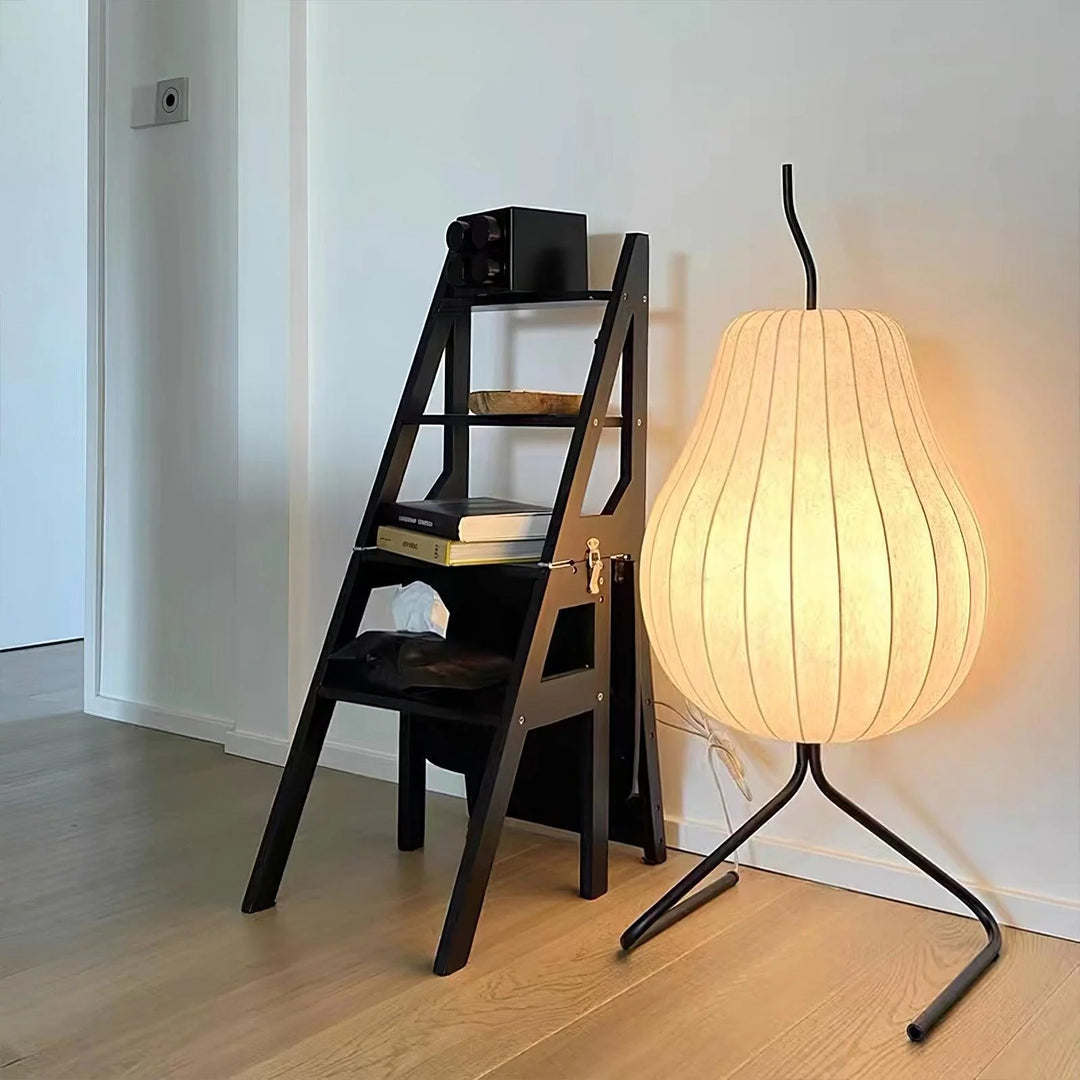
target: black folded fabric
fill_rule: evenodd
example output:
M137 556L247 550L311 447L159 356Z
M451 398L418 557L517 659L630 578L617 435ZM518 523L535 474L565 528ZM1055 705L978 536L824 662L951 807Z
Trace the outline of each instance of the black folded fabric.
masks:
M447 640L435 634L388 631L367 631L332 656L331 661L336 665L357 666L350 674L371 688L391 693L424 688L476 690L498 685L508 679L512 663L507 657L457 642Z

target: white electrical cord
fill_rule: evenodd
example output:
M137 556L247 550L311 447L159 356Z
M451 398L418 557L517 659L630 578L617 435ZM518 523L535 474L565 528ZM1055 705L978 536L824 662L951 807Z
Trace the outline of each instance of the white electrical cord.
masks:
M729 836L734 832L716 759L721 759L745 799L751 800L751 793L741 758L735 745L729 737L717 728L702 711L688 701L685 713L666 702L655 699L655 705L666 709L678 716L685 722L681 725L656 716L659 723L706 740L706 755L720 799ZM736 871L739 866L739 854L737 848L733 854L733 861Z

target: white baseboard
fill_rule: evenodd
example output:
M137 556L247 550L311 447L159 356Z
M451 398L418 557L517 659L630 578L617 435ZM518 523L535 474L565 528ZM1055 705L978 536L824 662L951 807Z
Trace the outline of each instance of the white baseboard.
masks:
M211 742L223 744L232 727L231 723L222 719L195 714L180 714L166 711L141 703L98 695L88 695L84 702L84 711L88 714L108 719Z
M779 839L758 838L747 844L740 857L745 864L817 882L939 910L969 914L965 908L923 874L897 861L880 860ZM98 696L86 702L87 713L221 744L229 754L283 766L289 745L285 739L235 730L224 720L203 716L170 714L149 706ZM1000 888L960 879L989 905L1003 924L1080 942L1080 902ZM387 781L397 780L397 754L327 740L320 759L320 766ZM666 822L669 846L695 854L704 854L718 846L728 834L714 823L669 817ZM428 765L427 790L460 797L464 795L463 777Z
M902 863L875 859L779 839L757 837L739 853L744 864L804 879L939 910L966 915L971 913L939 886L920 872ZM987 887L984 883L960 879L962 883L983 899L1003 924L1080 942L1080 903L1008 889ZM727 836L727 832L712 823L683 819L666 819L668 846L696 854L704 854L716 848Z
M320 766L372 778L393 782L397 780L397 755L326 739L319 762ZM227 753L277 765L284 765L289 745L286 740L249 732L231 731L225 736L224 747ZM426 788L432 792L464 797L464 781L460 775L436 767L428 763Z

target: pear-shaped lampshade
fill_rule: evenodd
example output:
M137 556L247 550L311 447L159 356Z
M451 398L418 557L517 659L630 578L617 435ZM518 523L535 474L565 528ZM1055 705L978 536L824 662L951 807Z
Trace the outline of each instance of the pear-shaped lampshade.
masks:
M746 732L796 742L841 742L886 735L924 719L950 699L970 668L981 635L986 605L986 558L976 519L929 426L903 333L892 318L860 310L751 311L727 327L694 430L653 506L644 541L641 582L644 619L657 660L681 693L715 717Z

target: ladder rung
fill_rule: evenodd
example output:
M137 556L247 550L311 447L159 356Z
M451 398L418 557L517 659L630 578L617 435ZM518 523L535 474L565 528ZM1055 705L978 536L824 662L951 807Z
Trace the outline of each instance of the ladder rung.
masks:
M452 297L450 302L460 304L463 300L473 307L481 307L490 310L503 310L526 309L532 307L573 306L582 304L607 303L613 296L612 290L589 290L582 292L555 294L521 293L495 293L479 295Z
M579 420L579 415L569 415L493 413L494 414L424 414L404 421L406 425L462 426L509 427L541 427L556 428L575 427ZM602 421L602 427L620 427L623 419L618 416L605 416Z
M455 690L430 691L413 694L394 694L375 691L343 681L328 681L319 686L318 696L334 700L366 705L399 712L416 713L433 719L450 720L490 725L499 722L502 700L502 690L484 692Z

